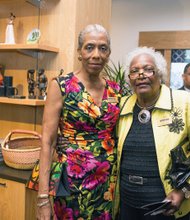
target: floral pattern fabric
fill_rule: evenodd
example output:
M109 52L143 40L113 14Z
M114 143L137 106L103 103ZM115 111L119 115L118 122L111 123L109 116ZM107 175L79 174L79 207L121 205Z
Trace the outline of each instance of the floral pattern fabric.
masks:
M116 142L114 136L114 130L120 111L118 104L120 99L120 89L117 83L106 80L106 85L102 99L101 106L97 106L92 97L86 90L84 86L73 73L71 73L65 76L61 76L57 78L63 97L63 103L62 116L60 122L60 127L63 135L69 142L68 146L63 149L66 156L67 169L71 192L71 196L62 198L58 197L54 198L54 210L58 220L111 220L112 218L112 204L116 178L116 155L117 151L116 146Z

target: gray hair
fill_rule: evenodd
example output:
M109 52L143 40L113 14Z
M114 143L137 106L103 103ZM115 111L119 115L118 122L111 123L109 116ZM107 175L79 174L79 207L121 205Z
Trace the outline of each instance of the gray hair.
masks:
M109 34L106 29L102 26L98 24L89 24L91 25L87 25L79 34L78 39L78 49L81 49L83 45L84 41L84 35L88 33L95 32L100 33L104 33L106 35L108 43L109 48L110 46L110 38Z
M143 46L145 47L138 47L134 49L134 50L129 53L126 62L126 73L129 74L129 71L132 60L137 56L142 54L146 54L150 55L153 59L155 63L156 67L158 70L158 74L160 77L162 82L165 83L167 78L167 63L164 57L159 51L155 51L155 49L151 47L147 47Z

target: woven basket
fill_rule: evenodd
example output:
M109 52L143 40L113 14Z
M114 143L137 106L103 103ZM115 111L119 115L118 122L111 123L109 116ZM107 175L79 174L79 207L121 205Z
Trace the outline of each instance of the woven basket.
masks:
M2 152L5 164L9 166L16 169L29 170L34 168L35 163L39 157L41 146L41 136L37 132L24 130L12 130L6 137L3 141L2 144ZM12 138L13 134L18 136L17 137ZM25 136L22 135L24 134Z

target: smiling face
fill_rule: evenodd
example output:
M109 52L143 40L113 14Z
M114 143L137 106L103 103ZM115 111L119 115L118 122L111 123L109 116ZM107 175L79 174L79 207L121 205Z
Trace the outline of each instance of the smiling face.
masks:
M99 74L102 70L107 62L110 54L110 48L109 48L107 36L104 33L100 32L94 31L92 32L86 33L84 36L82 48L78 50L79 54L80 55L82 59L81 58L83 68L87 73L92 74Z
M133 73L134 71L139 72L137 78L130 79L131 86L132 86L134 91L137 95L139 97L154 97L159 93L161 82L160 78L158 74L158 69L157 71L156 66L154 60L150 55L146 54L142 54L135 57L134 58L131 63L130 68L130 72ZM149 74L148 75L148 71L150 73L150 70L152 70L152 74ZM149 75L151 76L146 76Z

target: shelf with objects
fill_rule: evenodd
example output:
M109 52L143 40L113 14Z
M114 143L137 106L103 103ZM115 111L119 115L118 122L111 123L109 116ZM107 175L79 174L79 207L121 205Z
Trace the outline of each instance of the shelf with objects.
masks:
M54 6L58 6L59 0L53 0L50 2L35 0L0 0L0 7L2 11L0 18L0 75L0 122L2 129L0 131L0 137L3 138L11 129L20 129L33 130L41 132L42 117L46 96L46 92L48 80L55 71L54 66L52 66L56 59L59 52L59 47L56 39L51 33L57 19ZM9 81L5 82L6 77ZM34 75L31 75L31 70Z
M2 9L5 9L1 15L0 19L0 23L2 27L1 30L5 30L2 36L5 39L0 39L0 50L30 50L56 52L60 51L57 47L53 46L52 42L46 41L44 37L45 33L44 32L41 40L41 30L45 31L44 27L41 29L40 25L42 13L42 9L46 7L45 1L35 0L9 0L5 2L0 0L0 5ZM52 3L54 4L57 0L53 0ZM10 15L7 20L8 11ZM22 11L20 10L22 7ZM15 11L14 12L9 11Z
M49 71L51 68L46 64L51 62L51 59L55 60L59 51L59 46L54 45L58 42L52 36L51 31L56 22L54 8L59 1L60 0L52 0L51 3L45 1L33 0L12 0L2 1L0 0L0 7L3 11L0 17L0 25L1 29L0 38L0 58L1 62L5 67L5 75L11 75L15 76L13 82L14 86L23 85L22 89L18 88L18 93L23 96L27 96L28 95L26 78L28 69L34 69L38 72L38 69L43 68L47 72L46 65ZM34 78L37 78L36 74Z

